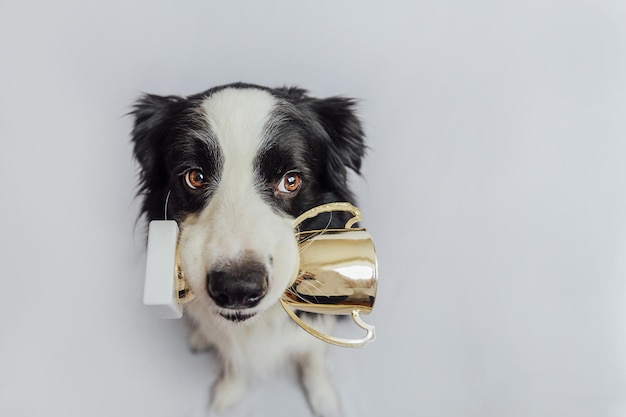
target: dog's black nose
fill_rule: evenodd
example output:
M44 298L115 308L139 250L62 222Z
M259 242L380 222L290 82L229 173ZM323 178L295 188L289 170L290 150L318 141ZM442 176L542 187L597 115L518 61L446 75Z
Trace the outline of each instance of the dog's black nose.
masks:
M240 309L255 307L267 293L268 285L268 275L265 267L261 262L250 260L230 263L218 269L211 271L207 274L207 289L208 293L218 306L231 309Z

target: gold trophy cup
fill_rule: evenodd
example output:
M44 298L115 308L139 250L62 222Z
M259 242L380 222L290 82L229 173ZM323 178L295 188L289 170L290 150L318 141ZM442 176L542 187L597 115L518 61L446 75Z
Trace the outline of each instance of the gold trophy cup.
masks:
M373 239L365 229L353 226L362 219L360 210L349 203L341 202L321 205L304 213L294 220L296 230L301 223L322 213L333 212L350 212L352 216L341 229L330 229L296 232L300 255L300 270L280 301L287 314L301 327L312 335L326 342L345 347L361 347L375 339L375 327L362 321L359 315L371 313L375 301L377 290L377 261ZM356 324L368 332L362 339L347 339L339 338L322 333L311 327L297 316L293 310L322 314L343 315L351 315Z

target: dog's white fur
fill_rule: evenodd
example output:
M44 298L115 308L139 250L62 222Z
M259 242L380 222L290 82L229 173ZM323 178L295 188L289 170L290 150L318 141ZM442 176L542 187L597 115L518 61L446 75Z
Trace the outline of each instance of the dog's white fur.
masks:
M312 408L318 416L333 416L339 414L339 403L325 364L325 344L315 339L293 324L277 302L293 278L298 265L298 250L293 233L292 219L279 214L266 203L255 189L254 159L268 134L267 124L271 113L277 104L276 99L266 91L251 89L226 89L210 96L204 103L205 116L220 145L224 158L221 177L207 206L198 214L189 216L181 225L180 251L183 270L197 299L185 306L186 313L193 321L195 327L191 339L192 348L201 350L210 346L215 347L224 364L224 371L214 386L212 396L212 408L218 412L233 406L243 394L249 378L266 374L274 370L288 358L293 359L300 370L303 384ZM206 274L217 261L241 258L245 253L252 253L264 263L269 274L267 294L258 305L241 313L257 313L253 317L241 323L234 323L220 316L221 309L211 300L206 291ZM321 316L315 319L315 328L331 333L334 319Z

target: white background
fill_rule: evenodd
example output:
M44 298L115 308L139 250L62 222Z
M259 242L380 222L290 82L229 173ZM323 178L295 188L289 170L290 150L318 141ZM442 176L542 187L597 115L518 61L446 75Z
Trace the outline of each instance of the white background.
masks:
M368 230L375 236L380 262L379 295L375 311L366 320L377 324L378 341L362 350L330 349L329 358L347 416L626 417L626 1L611 1L335 1L43 1L3 1L0 5L0 220L0 416L168 416L202 416L218 367L214 355L188 353L184 321L159 321L141 303L144 260L144 223L137 223L136 170L129 143L130 118L124 116L140 92L187 95L227 82L244 81L272 86L297 84L320 96L340 94L361 98L360 111L371 145L362 180L355 181ZM307 416L308 408L292 371L273 378L252 383L247 397L231 416Z

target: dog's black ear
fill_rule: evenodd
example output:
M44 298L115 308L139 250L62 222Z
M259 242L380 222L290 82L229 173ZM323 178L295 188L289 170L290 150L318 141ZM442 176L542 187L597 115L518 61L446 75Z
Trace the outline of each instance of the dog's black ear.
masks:
M180 101L179 97L169 96L165 97L146 94L138 99L129 115L134 116L134 126L132 132L132 140L134 147L134 155L140 165L140 192L145 193L144 211L151 212L151 199L161 199L156 194L163 193L162 189L166 187L168 179L165 163L165 142L171 127L170 120L174 105Z
M357 173L360 173L362 161L366 151L365 138L362 125L355 112L356 100L342 97L330 97L332 98L313 100L312 107L329 138L331 147L330 163L334 165L340 164L353 170Z
M360 174L361 164L367 148L362 125L355 112L356 100L343 97L331 97L324 99L314 99L311 103L311 107L323 129L324 148L321 153L325 159L327 180L336 189L344 189L346 193L346 198L352 198L347 189L347 167Z

